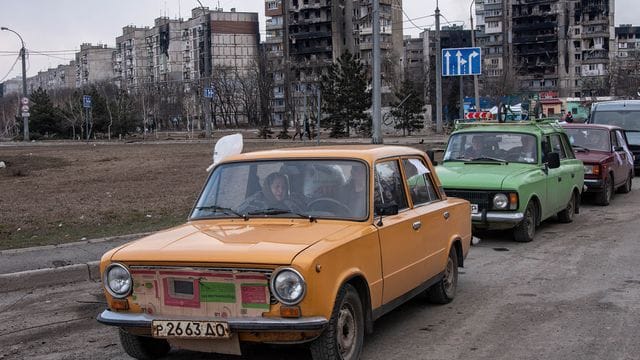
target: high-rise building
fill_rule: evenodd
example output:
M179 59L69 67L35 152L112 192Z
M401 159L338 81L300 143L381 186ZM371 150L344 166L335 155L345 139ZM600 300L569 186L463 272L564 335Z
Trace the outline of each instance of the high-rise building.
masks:
M590 95L608 95L610 90L608 79L608 68L611 58L614 39L614 0L476 0L476 12L480 33L478 43L483 49L483 86L495 82L503 90L525 93L552 92L560 97Z
M114 48L110 48L105 45L94 45L85 43L80 46L80 52L76 53L75 57L76 73L76 87L81 87L88 84L103 81L110 81L115 77L113 61Z

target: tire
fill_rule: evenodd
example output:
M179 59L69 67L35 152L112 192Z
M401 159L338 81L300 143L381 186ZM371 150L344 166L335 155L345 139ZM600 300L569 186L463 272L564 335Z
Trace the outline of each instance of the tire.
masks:
M610 175L607 175L604 186L603 187L603 191L597 194L596 198L596 202L598 205L605 206L609 205L614 193L614 186L613 181Z
M622 193L626 193L624 194L631 192L632 186L632 184L633 172L629 173L628 178L624 185L623 186L619 188L619 192Z
M451 302L455 298L458 279L458 261L457 252L455 246L452 246L449 253L446 266L442 280L432 286L428 289L426 291L427 298L429 302L439 304L446 304Z
M561 211L557 214L558 218L558 220L562 223L570 223L573 221L576 207L576 197L575 193L576 192L572 193L571 197L565 209Z
M349 284L345 284L339 292L333 309L331 318L327 327L319 337L311 343L310 348L313 360L355 360L359 359L363 348L365 328L364 319L364 313L361 300L355 288Z
M529 202L525 211L523 220L514 228L513 232L514 240L517 242L528 242L532 241L535 235L536 228L537 222L537 213L535 204L533 202Z
M119 329L119 335L121 344L126 353L130 356L136 359L147 360L162 358L170 351L170 345L165 339L157 339L149 337L139 336L133 335L122 329Z

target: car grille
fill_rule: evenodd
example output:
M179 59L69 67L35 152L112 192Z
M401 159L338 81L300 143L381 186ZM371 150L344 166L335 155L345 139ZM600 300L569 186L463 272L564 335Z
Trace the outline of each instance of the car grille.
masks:
M457 190L453 189L445 189L446 196L461 198L466 200L473 204L477 204L480 211L481 210L488 209L490 202L490 194L486 191Z

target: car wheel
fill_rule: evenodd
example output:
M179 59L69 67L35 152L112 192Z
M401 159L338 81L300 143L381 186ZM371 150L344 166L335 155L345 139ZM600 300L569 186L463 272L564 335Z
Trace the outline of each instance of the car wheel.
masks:
M628 193L631 191L632 187L632 181L633 173L630 173L627 180L623 186L619 188L619 192L622 193Z
M359 359L361 354L364 340L364 314L361 300L356 289L352 286L346 283L340 290L337 297L329 324L320 336L312 342L310 348L313 360L354 360Z
M456 293L458 277L458 263L457 252L455 246L452 246L449 253L446 266L443 277L440 281L429 288L426 293L429 302L440 304L446 304L450 302L454 299Z
M535 206L533 202L529 202L525 211L523 220L514 228L513 236L515 241L520 242L528 242L532 241L535 235L536 228L537 222L537 214Z
M575 193L572 193L572 195L565 209L558 213L558 218L560 222L565 223L570 223L573 221L575 212L576 204L576 197Z
M605 206L609 205L613 195L614 189L614 185L612 179L610 175L607 175L607 176L604 183L603 190L599 193L598 193L596 198L596 202L598 205Z
M133 335L123 329L119 329L119 335L121 344L126 353L130 356L136 359L142 359L147 360L162 358L170 351L170 346L167 340Z

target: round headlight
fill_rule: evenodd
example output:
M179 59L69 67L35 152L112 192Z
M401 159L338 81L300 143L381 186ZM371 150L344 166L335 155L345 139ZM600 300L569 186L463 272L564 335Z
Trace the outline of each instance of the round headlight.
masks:
M303 298L306 291L306 285L303 276L295 270L290 268L286 268L278 271L271 279L271 287L273 294L278 301L286 305L294 305L300 302Z
M499 209L506 209L508 205L508 197L504 194L496 194L493 198L493 202L494 208Z
M120 264L111 264L105 271L104 281L104 285L108 292L114 297L119 298L123 298L127 296L130 292L132 288L132 279L130 274L127 268Z

